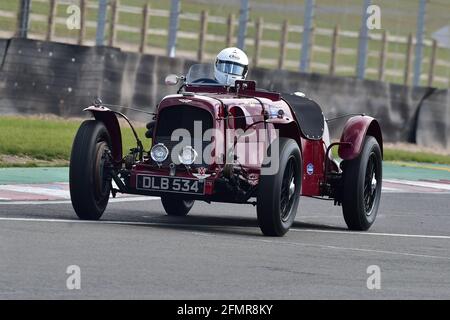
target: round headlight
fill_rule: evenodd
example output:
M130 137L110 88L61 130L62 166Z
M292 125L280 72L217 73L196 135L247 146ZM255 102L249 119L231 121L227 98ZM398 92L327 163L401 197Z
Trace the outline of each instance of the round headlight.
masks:
M156 162L160 163L167 159L169 152L167 148L164 144L160 143L158 143L152 147L150 154L152 159Z
M185 165L189 165L193 164L196 159L198 155L198 153L190 146L185 146L180 152L178 156L179 162Z

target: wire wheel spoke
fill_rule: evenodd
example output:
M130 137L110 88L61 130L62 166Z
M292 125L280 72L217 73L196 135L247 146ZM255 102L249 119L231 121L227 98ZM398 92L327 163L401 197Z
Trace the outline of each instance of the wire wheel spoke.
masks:
M96 160L94 164L95 166L94 170L95 174L95 180L96 190L95 195L97 200L102 200L106 196L108 191L109 191L108 187L111 180L108 178L108 174L105 169L109 165L109 161L107 153L109 150L108 146L106 142L102 141L97 144L97 155Z
M364 199L364 206L366 213L366 215L370 215L375 201L377 189L377 177L378 171L376 163L376 157L373 152L369 157L367 165L365 177L364 182L364 189L363 193Z

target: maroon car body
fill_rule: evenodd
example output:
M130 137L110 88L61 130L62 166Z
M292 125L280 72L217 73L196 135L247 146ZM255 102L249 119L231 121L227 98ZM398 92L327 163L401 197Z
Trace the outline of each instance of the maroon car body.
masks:
M114 196L118 192L162 197L164 206L169 215L186 215L195 199L211 202L248 203L256 205L262 199L273 197L272 202L265 203L265 207L283 203L283 196L269 194L284 192L283 186L296 191L298 195L334 200L335 204L344 204L344 217L350 229L366 230L373 223L378 207L381 180L382 134L377 119L364 115L350 116L344 128L340 140L332 143L329 138L327 123L319 106L313 101L300 95L288 95L256 89L255 81L237 81L234 87L203 83L184 83L177 94L166 96L158 105L151 128L148 134L152 142L143 143L136 135L137 145L127 156L123 154L121 133L118 116L127 117L104 104L98 103L85 109L93 114L96 124L106 128L106 144L102 154L94 156L91 165L89 156L82 161L93 167L94 182L103 186L103 194L95 184L90 192L100 194L93 202L104 204L101 196L111 192ZM162 144L170 152L173 146L167 137L182 121L184 126L190 127L189 122L198 120L206 127L223 133L231 129L247 132L251 128L258 141L263 140L265 146L256 152L247 149L240 154L234 155L230 164L226 160L229 142L225 133L222 140L214 138L209 139L212 162L187 165L173 163L168 158L161 162L154 161L149 152L156 144ZM283 184L291 162L285 166L281 163L280 167L288 170L278 178L268 178L260 176L264 158L271 144L281 140L289 146L280 151L291 148L290 158L298 169L294 170L289 185ZM94 219L100 217L104 209L101 205L86 207L75 203L81 196L78 188L88 188L88 182L83 182L77 176L78 170L75 163L71 169L71 192L75 210L81 218ZM198 192L175 192L171 186L164 190L155 185L153 177L162 177L200 181L202 190ZM272 228L260 226L266 235L283 235L292 224L293 218L289 216L286 221ZM270 223L277 209L258 208L258 219L260 225ZM80 150L75 137L74 152L95 153L98 149ZM334 146L338 147L339 161L333 158L331 150ZM96 209L101 212L91 216L85 212ZM277 187L278 180L280 185L277 191L270 192L270 185ZM267 187L262 191L260 186L265 178ZM353 193L354 201L347 197L347 193ZM287 205L294 201L289 194ZM144 188L141 179L148 179ZM169 207L178 201L179 207ZM364 213L367 221L360 222ZM295 156L297 147L300 155ZM368 194L366 189L370 189L372 193Z

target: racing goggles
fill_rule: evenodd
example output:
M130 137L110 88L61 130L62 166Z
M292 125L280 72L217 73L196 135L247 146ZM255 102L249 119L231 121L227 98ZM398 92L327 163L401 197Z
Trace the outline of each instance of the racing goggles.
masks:
M240 76L245 76L249 67L234 62L219 60L216 61L216 69L224 73L229 74Z

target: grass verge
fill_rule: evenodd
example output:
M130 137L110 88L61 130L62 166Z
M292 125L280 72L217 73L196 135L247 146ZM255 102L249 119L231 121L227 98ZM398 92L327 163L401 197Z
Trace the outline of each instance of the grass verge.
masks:
M0 167L25 167L48 166L67 166L70 155L71 147L74 137L82 119L64 119L53 117L36 117L2 116L0 119ZM384 152L384 161L433 163L450 165L450 155L436 153L425 151L419 151L417 147L414 147L414 151L406 150L413 148L403 144L400 148L390 145L385 147ZM130 148L135 146L133 135L129 128L123 127L123 149L125 152ZM137 130L140 137L144 137L145 128L139 126Z
M2 116L0 120L0 167L10 167L17 166L21 167L38 166L54 166L67 165L70 155L72 143L78 128L83 120L63 119L59 118L35 117ZM122 132L123 136L123 149L127 150L135 145L132 133L129 128L123 128ZM140 137L144 137L145 128L136 128Z
M401 161L409 162L430 163L443 164L450 165L450 155L437 154L426 152L414 152L403 150L386 148L384 151L384 161L394 161L403 162Z

